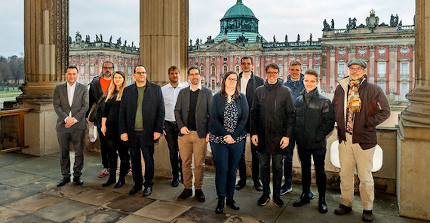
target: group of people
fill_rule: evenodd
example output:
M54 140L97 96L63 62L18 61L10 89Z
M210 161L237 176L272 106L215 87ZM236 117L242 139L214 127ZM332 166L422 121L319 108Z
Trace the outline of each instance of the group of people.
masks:
M326 138L337 122L341 171L341 205L333 212L338 215L350 213L354 189L354 170L356 166L360 183L360 191L363 207L362 220L371 222L374 196L372 169L374 148L377 142L375 127L389 117L390 111L386 96L378 86L367 82L366 62L360 59L352 59L348 64L350 75L339 81L332 102L318 92L319 74L310 68L302 74L300 61L291 61L286 82L279 78L279 66L273 62L265 66L266 81L254 74L252 57L242 57L241 62L242 73L228 72L222 76L221 90L213 95L209 89L201 85L200 69L192 65L188 70L189 87L180 82L179 67L173 66L168 69L169 83L162 88L148 81L145 67L138 65L134 70L135 83L126 87L124 73L120 71L113 72L113 64L105 61L103 68L113 73L110 83L100 78L92 82L89 96L86 86L76 82L78 68L69 66L65 75L66 82L55 87L53 104L58 117L56 129L61 151L61 172L63 177L56 186L62 186L71 181L69 154L69 145L72 141L75 154L75 163L73 169L73 180L76 185L82 185L81 172L83 165L84 132L86 128L86 115L90 104L99 103L100 135L106 149L102 154L104 167L109 168L109 179L103 186L114 184L116 188L124 185L131 157L134 185L128 194L135 194L143 189L143 196L149 196L152 192L154 172L154 144L164 135L168 145L172 172L172 186L176 187L183 181L184 188L177 200L184 200L194 195L197 201L204 202L205 196L202 189L207 142L210 144L216 171L215 183L218 199L215 213L223 213L225 205L235 210L241 209L234 199L235 189L239 190L246 185L245 147L248 133L251 139L252 177L255 189L262 192L257 204L264 207L270 200L270 166L273 173L273 204L280 208L285 204L280 196L292 191L292 157L296 143L302 171L302 194L292 205L298 207L309 203L314 196L310 189L311 177L311 160L313 156L318 194L318 209L322 214L328 211L325 200L326 186L325 160L326 152ZM118 153L120 158L120 168L118 182L116 176ZM142 172L141 154L144 158L145 168L144 178ZM236 175L239 168L240 178L236 185ZM282 186L283 174L286 182ZM192 167L194 158L194 175Z

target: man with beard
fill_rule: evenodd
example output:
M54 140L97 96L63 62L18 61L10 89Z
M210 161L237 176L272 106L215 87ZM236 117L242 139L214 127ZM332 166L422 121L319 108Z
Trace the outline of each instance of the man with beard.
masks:
M97 103L101 97L105 97L104 93L106 92L112 80L112 76L114 72L114 64L109 61L104 61L102 68L102 72L99 77L94 78L90 84L89 95L89 103L90 107L95 103ZM99 172L98 177L104 177L109 174L108 152L107 150L105 137L101 131L102 118L105 102L105 100L101 100L98 106L95 123L90 122L87 118L87 122L91 124L95 124L97 126L98 136L100 140L100 147L102 158L103 169Z

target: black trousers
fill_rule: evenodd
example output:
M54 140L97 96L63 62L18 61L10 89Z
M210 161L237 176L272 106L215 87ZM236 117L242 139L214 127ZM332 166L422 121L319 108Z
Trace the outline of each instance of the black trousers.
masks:
M299 145L298 150L298 154L301 162L302 176L302 187L303 193L309 194L310 190L311 178L311 156L313 157L315 169L316 177L316 181L318 189L319 196L325 196L326 190L326 183L325 162L326 148L311 149L301 148Z
M173 180L179 180L179 175L180 173L182 179L182 163L179 154L178 141L178 137L179 131L176 122L165 121L164 124L164 129L166 133L165 138L168 144L170 161L172 169L172 174Z
M106 143L106 138L101 131L101 128L97 126L98 135L100 142L100 147L102 159L102 162L103 168L109 168L109 164L108 151Z
M255 146L251 143L251 150L252 158L251 162L252 162L251 166L252 172L252 178L254 182L259 180L260 178L259 173L260 175L259 155L257 150ZM239 163L238 167L239 171L240 181L245 182L247 178L246 169L245 151L246 147L246 143L244 143L243 150Z
M135 132L128 136L131 143L130 148L130 153L132 164L132 170L133 178L136 188L141 188L142 183L146 187L152 187L154 183L153 184L154 172L154 161L153 157L154 151L154 145L146 145L144 141L143 134L142 132ZM143 182L142 167L141 158L141 154L143 155L145 166L145 182Z
M125 177L127 173L130 168L130 156L129 154L127 142L123 142L120 138L119 133L111 133L107 132L106 139L106 145L108 152L109 161L110 177L116 178L117 163L118 154L120 158L120 170L119 177Z

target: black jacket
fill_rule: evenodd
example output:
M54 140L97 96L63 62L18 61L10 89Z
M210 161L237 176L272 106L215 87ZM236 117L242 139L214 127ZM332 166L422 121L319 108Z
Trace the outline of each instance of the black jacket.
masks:
M292 93L290 89L282 84L282 80L278 79L277 84L271 85L266 81L264 85L257 88L255 93L251 110L251 135L258 135L258 151L265 152L272 154L277 154L285 152L280 147L280 142L282 137L286 137L291 138L293 133L294 115L295 112L293 102Z
M264 85L264 81L261 77L257 76L252 72L249 80L247 84L246 93L246 98L248 103L248 107L250 111L251 109L255 91L257 87ZM250 117L248 117L248 122L247 120L246 128L247 132L250 132ZM243 75L243 72L242 72L240 73L239 74L239 79L238 81L239 87L241 82L240 82Z
M319 93L317 88L307 94L306 91L299 95L294 104L296 109L295 118L294 137L296 140L299 149L317 149L326 147L326 136L334 129L334 111L331 103L329 99ZM310 99L305 101L305 95Z
M207 88L202 86L197 99L197 103L195 113L196 128L197 132L199 138L205 138L208 132L209 124L209 111L212 98L212 92ZM177 100L174 111L178 129L180 130L182 127L187 126L188 120L188 115L190 104L190 87L188 87L183 89L179 92ZM180 132L179 135L183 135Z
M87 112L87 117L89 112L89 111L93 105L93 104L98 102L99 98L103 95L103 93L100 82L100 77L95 77L89 85L90 86L89 93L89 108ZM100 130L101 126L101 122L103 114L105 104L105 100L104 99L99 103L96 116L95 124Z
M163 133L163 129L165 114L164 101L160 86L147 81L142 103L143 131L144 145L141 146L153 145L155 141L153 140L154 132ZM137 107L138 92L136 84L132 84L124 89L120 104L119 121L119 134L128 133L129 139L133 136L134 130Z
M240 136L246 136L246 124L248 119L249 113L248 103L244 94L240 93L240 96L234 101L236 104L238 114L238 118L236 128L232 134L228 132L225 128L224 123L224 114L226 103L226 97L222 96L221 93L216 93L213 97L211 104L210 111L210 126L209 130L212 135L217 136L222 136L231 135L233 139L235 139Z

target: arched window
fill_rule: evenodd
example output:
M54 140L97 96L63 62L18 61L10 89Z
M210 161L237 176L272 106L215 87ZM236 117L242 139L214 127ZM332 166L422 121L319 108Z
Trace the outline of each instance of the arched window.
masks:
M201 76L204 77L205 72L204 71L204 67L202 64L200 67Z
M214 77L215 77L215 65L212 65L211 68L211 76Z
M239 65L236 65L236 73L239 74L240 70L240 69Z
M228 70L228 68L226 64L224 64L223 69L223 74L226 74Z

